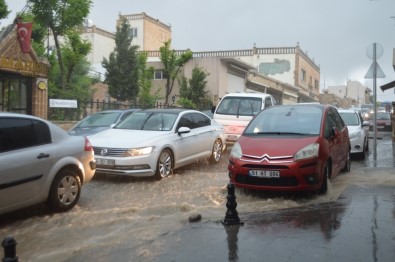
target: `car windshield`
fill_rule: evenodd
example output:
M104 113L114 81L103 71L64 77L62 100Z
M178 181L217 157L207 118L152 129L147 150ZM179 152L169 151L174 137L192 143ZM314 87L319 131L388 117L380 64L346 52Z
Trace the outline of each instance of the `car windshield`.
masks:
M322 116L322 111L320 108L311 106L280 106L269 108L263 111L252 120L246 129L244 135L269 134L290 134L313 135L318 135L320 131Z
M261 98L249 97L225 97L220 103L216 112L218 114L233 115L237 114L238 115L252 116L257 114L261 109L262 104L262 100Z
M347 126L356 126L360 125L360 121L359 117L356 113L350 112L339 112L343 120Z
M120 129L142 130L159 131L169 131L172 129L176 119L177 119L178 114L173 113L155 112L139 112L132 114L120 122L115 128Z
M94 127L109 126L115 123L121 113L119 112L100 112L102 113L97 113L90 116L89 116L82 121L77 127L83 128L86 127Z
M375 119L380 120L391 120L390 114L388 113L382 112L378 112L377 114L377 118ZM374 119L374 115L372 115L371 119Z

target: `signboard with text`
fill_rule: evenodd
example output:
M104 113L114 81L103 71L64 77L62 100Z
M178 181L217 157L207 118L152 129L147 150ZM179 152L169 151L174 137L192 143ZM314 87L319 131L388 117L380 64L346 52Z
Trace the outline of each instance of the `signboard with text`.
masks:
M72 100L54 99L50 99L49 102L49 106L55 108L77 108L77 100Z

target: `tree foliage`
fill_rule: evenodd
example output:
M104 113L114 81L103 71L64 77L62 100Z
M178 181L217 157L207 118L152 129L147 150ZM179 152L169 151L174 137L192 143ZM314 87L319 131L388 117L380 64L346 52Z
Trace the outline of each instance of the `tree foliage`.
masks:
M5 2L5 0L0 0L0 19L6 18L10 12L10 10L8 10L8 6Z
M60 86L64 89L66 89L65 70L59 39L61 36L65 36L70 30L73 30L77 27L81 26L87 17L93 0L29 0L27 1L31 6L31 11L35 17L35 21L42 25L44 27L48 27L52 34L55 44L58 63L61 74L60 76L61 80Z
M152 87L152 80L154 73L154 68L152 67L147 68L146 64L147 60L147 55L143 52L139 54L139 70L140 74L139 79L139 87L140 85L139 94L139 103L146 106L147 107L151 107L155 106L156 101L160 98L159 90L157 90L153 95L151 91Z
M182 105L183 107L187 107L197 108L207 104L208 100L209 100L207 96L209 92L205 90L207 85L207 81L206 79L209 74L199 67L197 65L192 71L192 76L189 80L185 76L181 76L178 81L180 89L180 98L177 103Z
M165 102L168 105L168 99L173 89L174 83L177 78L179 72L182 68L192 57L193 53L189 50L185 52L180 55L177 54L175 50L170 49L171 44L171 40L166 41L162 47L160 47L160 59L164 67L163 73L166 79Z
M115 39L115 49L110 55L108 61L105 57L101 65L106 69L105 78L105 82L108 84L110 96L117 99L117 100L126 101L136 100L139 89L139 60L137 52L138 46L131 46L132 38L130 34L130 26L127 20L124 19L120 27L117 28Z

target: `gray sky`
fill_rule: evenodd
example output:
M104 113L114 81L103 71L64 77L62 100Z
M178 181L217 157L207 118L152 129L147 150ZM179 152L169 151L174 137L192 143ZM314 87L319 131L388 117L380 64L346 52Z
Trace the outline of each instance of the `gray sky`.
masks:
M243 49L251 49L255 43L258 48L271 47L294 47L299 42L301 49L307 53L321 68L321 90L328 86L335 85L345 85L348 79L358 81L373 90L373 79L363 79L373 61L367 57L366 50L372 43L379 43L383 48L383 56L377 60L386 77L377 79L377 101L395 101L394 89L383 92L378 87L395 79L395 74L392 64L395 41L395 13L395 0L243 0L200 0L196 1L178 0L93 0L93 6L89 17L97 27L110 31L115 33L115 23L119 13L126 14L134 14L143 12L172 26L172 45L174 49L185 49L189 48L193 51L209 51ZM15 14L21 10L26 2L25 0L6 0L9 7L13 12L9 16L9 20L1 20L2 26L11 21Z

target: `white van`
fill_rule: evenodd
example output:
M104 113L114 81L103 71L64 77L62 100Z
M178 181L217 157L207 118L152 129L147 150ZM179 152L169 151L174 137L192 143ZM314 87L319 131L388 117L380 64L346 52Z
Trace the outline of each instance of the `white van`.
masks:
M272 106L276 104L275 99L270 94L260 93L230 93L223 97L217 107L213 108L213 119L223 125L226 133L226 144L232 144L236 141L252 118L264 108Z

